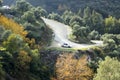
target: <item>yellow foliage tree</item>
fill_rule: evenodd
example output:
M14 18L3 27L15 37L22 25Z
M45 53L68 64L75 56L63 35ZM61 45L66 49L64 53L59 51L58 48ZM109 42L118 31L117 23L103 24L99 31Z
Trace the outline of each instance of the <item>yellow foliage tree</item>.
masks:
M26 32L23 27L15 22L11 19L9 19L6 17L0 14L0 25L4 26L4 28L12 31L13 33L18 34L25 38L27 34L27 30Z
M57 59L56 66L56 70L57 80L88 80L92 79L93 75L93 71L87 66L87 59L86 61L87 57L86 55L83 56L79 59L74 59L72 54L65 54L61 56Z

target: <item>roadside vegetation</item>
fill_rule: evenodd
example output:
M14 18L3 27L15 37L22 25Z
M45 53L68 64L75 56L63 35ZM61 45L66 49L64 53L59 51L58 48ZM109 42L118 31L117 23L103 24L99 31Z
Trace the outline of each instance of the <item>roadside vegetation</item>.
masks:
M108 9L107 4L104 6L104 9L99 9L102 8L97 6L95 7L87 6L79 8L77 7L76 11L72 10L78 5L76 2L78 1L72 1L70 0L70 5L73 3L77 4L73 7L73 9L69 8L67 8L65 4L64 6L64 10L62 9L63 5L59 6L59 11L61 7L63 13L59 12L54 12L50 13L50 11L46 11L46 10L39 6L38 6L34 6L32 0L17 0L14 4L10 6L4 7L3 6L2 0L0 0L0 80L119 80L120 78L120 68L119 70L120 64L120 20L118 15L119 11L117 9L114 13L114 9L116 9L114 3L113 5L109 5L111 11L107 12L104 10ZM98 47L94 47L86 49L77 49L77 50L70 48L71 49L65 48L50 48L49 46L51 43L53 36L52 37L53 32L52 31L44 22L41 17L44 17L58 21L70 26L71 26L72 30L72 35L71 33L72 40L78 43L90 43L91 40L102 40L103 42L103 46ZM108 0L104 1L102 0L97 2L99 3L97 4L101 4L101 2L105 3ZM116 4L117 4L118 1L114 2L113 0L109 0L111 1ZM43 5L45 1L41 1L41 5ZM38 1L38 0L35 1L34 3L37 5L40 5L35 2ZM28 3L31 2L32 4ZM87 0L83 1L84 2Z

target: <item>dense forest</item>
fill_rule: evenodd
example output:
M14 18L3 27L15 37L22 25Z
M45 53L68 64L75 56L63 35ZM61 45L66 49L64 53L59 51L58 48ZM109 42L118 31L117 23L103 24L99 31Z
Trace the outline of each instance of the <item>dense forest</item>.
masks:
M119 80L120 78L120 14L120 1L118 0L73 0L48 0L50 1L42 0L0 0L0 80ZM79 49L55 47L49 47L54 38L52 28L51 30L41 17L42 17L54 20L70 26L72 30L72 34L69 35L69 40L79 44L95 44L90 41L92 40L103 40L103 46Z
M47 10L49 12L55 12L62 13L66 10L68 10L68 9L76 12L77 11L81 8L82 9L83 9L87 6L91 7L90 8L95 10L102 14L104 16L112 15L113 16L117 18L120 18L119 14L120 14L119 8L120 10L119 0L74 0L76 1L70 0L48 0L50 1L46 0L34 0L36 1L30 0L26 0L29 2L34 6L40 6ZM18 0L4 0L4 1L3 3L8 5L15 4L15 2Z

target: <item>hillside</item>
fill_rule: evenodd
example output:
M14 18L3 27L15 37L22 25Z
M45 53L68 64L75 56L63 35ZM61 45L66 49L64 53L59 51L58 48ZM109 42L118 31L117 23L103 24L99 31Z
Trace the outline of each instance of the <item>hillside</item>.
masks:
M120 1L118 0L74 0L76 1L70 0L34 0L36 1L30 0L26 0L29 2L33 5L36 6L41 6L47 10L48 12L52 12L52 11L61 13L62 12L66 10L67 9L74 11L78 11L81 7L83 9L84 7L89 6L91 8L96 10L101 13L105 15L112 15L118 18L120 18L120 10L119 12L120 8ZM9 4L14 4L15 2L15 0L4 0L4 4L11 5Z
M120 80L120 22L120 14L119 16L120 11L119 0L47 0L0 0L0 80ZM95 44L93 40L98 42L101 41L103 45L97 46L100 44ZM52 43L57 45L59 46L53 46ZM7 4L9 6L3 6Z
M10 9L5 9L1 7L0 8L0 80L40 80L47 74L44 74L44 71L46 71L43 67L45 65L41 65L40 56L40 49L41 49L49 45L51 41L52 36L52 32L51 29L48 28L44 22L40 17L41 16L39 11L42 10L42 11L44 10L39 7L36 9L27 2L23 1L19 1ZM50 77L45 77L46 79ZM38 14L35 13L37 12ZM24 4L24 8L23 6Z

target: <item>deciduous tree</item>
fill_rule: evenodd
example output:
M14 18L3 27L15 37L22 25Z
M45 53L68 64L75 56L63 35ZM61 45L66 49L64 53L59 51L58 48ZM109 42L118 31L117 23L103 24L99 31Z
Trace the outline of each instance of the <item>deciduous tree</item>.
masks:
M106 57L104 61L100 62L99 67L97 70L97 73L93 80L119 80L120 78L120 74L119 76L120 72L120 62L115 58Z
M9 19L4 16L0 15L0 25L1 25L6 29L11 30L13 33L18 34L25 38L27 34L27 30L26 32L23 27L15 22L11 19Z
M74 59L72 54L65 54L64 56L60 56L57 60L56 65L56 72L57 80L88 80L92 79L93 73L93 72L87 65L87 59L86 61L87 57L85 56L83 56L79 59Z

